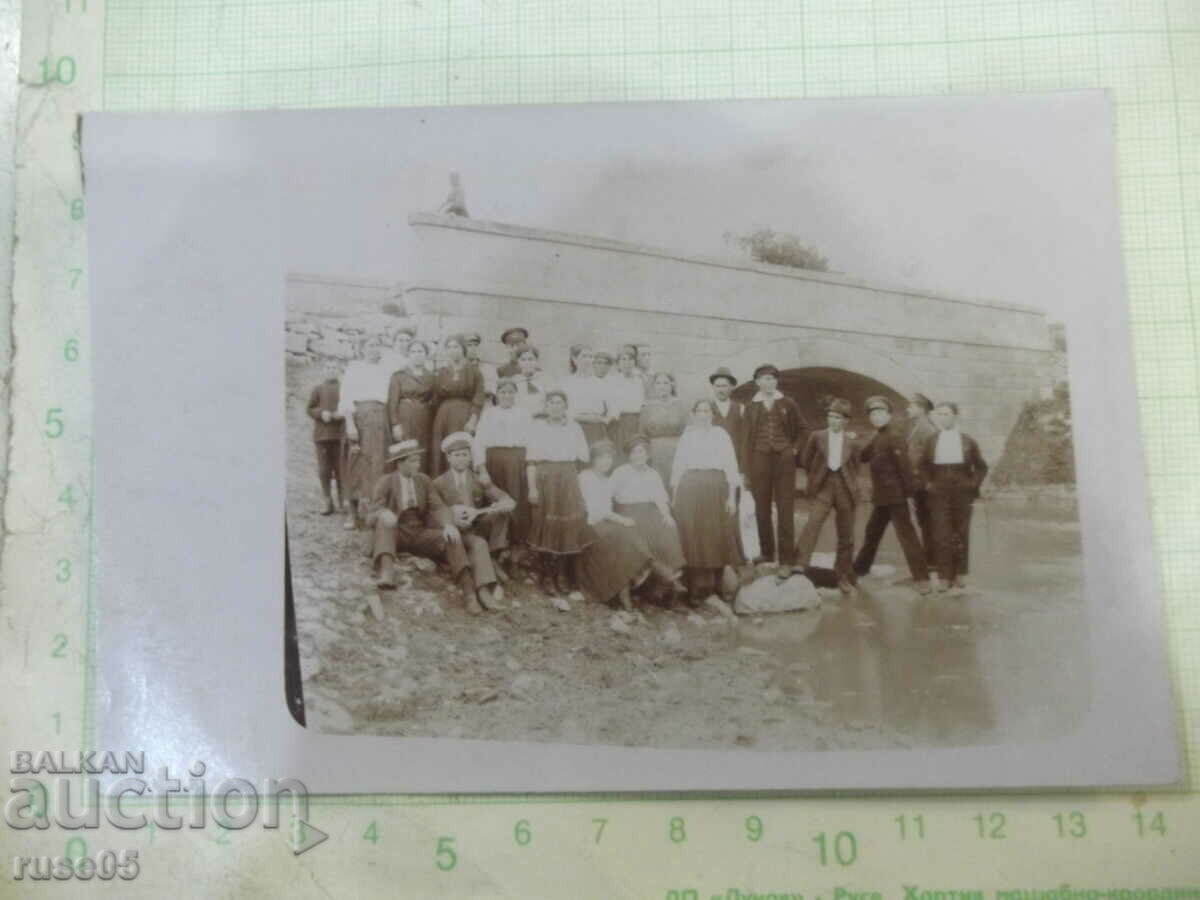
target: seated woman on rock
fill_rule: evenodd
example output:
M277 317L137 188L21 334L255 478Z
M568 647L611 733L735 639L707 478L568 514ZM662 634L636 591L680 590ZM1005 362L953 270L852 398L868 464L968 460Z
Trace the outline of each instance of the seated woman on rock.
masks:
M648 546L655 563L655 571L676 596L687 595L687 590L682 581L682 572L685 561L675 520L672 515L666 488L660 474L649 465L650 439L639 433L631 440L626 452L629 462L618 467L612 476L612 490L615 512L634 520L639 533Z
M634 520L614 512L610 476L616 454L612 441L600 440L590 446L591 466L578 475L579 485L586 505L588 522L595 533L597 539L580 554L578 573L581 590L592 599L607 603L617 596L625 609L632 609L631 589L645 581L651 570L651 555L648 547L638 531Z

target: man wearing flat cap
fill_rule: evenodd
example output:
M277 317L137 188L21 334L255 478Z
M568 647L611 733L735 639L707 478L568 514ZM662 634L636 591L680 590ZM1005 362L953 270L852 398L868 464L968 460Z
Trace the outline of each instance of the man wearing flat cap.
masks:
M745 409L738 456L744 469L745 481L755 500L757 530L763 561L790 567L794 554L794 511L796 462L798 451L808 427L797 405L778 390L779 369L772 364L762 364L754 371L754 380L759 390ZM772 503L777 508L778 544L772 520Z
M849 402L841 398L830 398L826 413L827 427L810 434L800 461L807 473L807 492L811 502L809 515L798 542L796 568L800 570L807 569L824 523L831 511L835 512L836 546L835 568L839 589L846 594L853 593L854 576L852 566L858 456L851 437L845 430L852 410Z
M424 451L416 440L404 440L389 446L388 463L396 462L396 470L383 476L376 485L369 520L374 528L372 556L378 574L377 585L384 589L396 587L395 559L401 553L448 561L462 593L469 613L477 614L482 611L476 593L476 578L482 578L485 583L494 583L486 541L474 536L468 542L454 523L452 511L444 502L429 477L420 472L421 455Z
M495 603L491 592L494 583L508 581L507 573L494 564L494 555L508 550L510 516L516 507L515 501L506 493L491 483L485 485L473 469L473 437L465 432L454 432L442 440L441 449L446 456L448 468L432 482L442 501L450 508L471 557L476 589L484 609L495 609ZM480 553L475 545L482 539L485 549Z
M918 593L930 593L929 576L925 552L911 521L908 502L916 487L916 479L906 441L891 425L892 405L885 396L872 396L865 402L868 415L877 432L860 451L859 458L869 466L872 485L872 511L866 526L864 541L854 561L854 571L859 577L868 575L875 559L879 544L889 524L893 526Z
M923 446L938 430L929 417L935 404L925 395L918 392L910 395L907 407L907 414L911 423L908 435L908 448L910 460L915 474L919 472L920 459ZM929 507L928 495L919 478L913 496L914 512L922 543L928 556L933 545L933 537Z
M498 367L497 374L498 378L509 377L514 377L519 374L519 367L516 360L516 353L517 349L528 343L530 338L529 330L522 326L515 326L507 329L500 335L500 340L505 349L508 361Z

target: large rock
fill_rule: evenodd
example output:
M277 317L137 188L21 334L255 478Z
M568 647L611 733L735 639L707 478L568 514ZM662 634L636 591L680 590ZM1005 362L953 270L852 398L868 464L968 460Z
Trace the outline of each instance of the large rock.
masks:
M818 608L822 602L813 584L806 578L801 575L794 575L781 583L775 576L768 576L757 579L742 588L736 596L734 607L736 612L742 615L805 610Z

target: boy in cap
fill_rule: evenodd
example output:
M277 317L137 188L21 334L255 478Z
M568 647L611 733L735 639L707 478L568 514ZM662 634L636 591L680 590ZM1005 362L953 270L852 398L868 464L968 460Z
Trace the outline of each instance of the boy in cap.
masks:
M340 388L339 367L331 362L325 365L325 379L312 390L306 409L307 415L314 420L313 439L317 457L319 481L326 505L321 515L332 515L349 498L344 481L346 462L346 427L345 416L338 411L340 400ZM331 489L331 483L336 480L338 495L336 506Z
M797 405L778 391L779 369L770 363L756 367L753 378L759 390L745 410L738 457L745 469L745 479L755 500L757 528L763 562L778 562L783 569L790 568L794 551L794 508L797 456L807 425ZM772 503L777 507L778 546L771 515Z
M927 439L938 431L930 420L929 415L933 408L933 402L925 395L917 392L910 395L907 412L911 424L908 437L908 449L913 472L918 474L922 447ZM929 555L932 551L932 530L930 525L928 497L923 485L918 477L913 494L913 503L916 521L927 556L927 562L930 562Z
M479 592L491 603L490 585L495 582L486 541L474 535L463 535L453 521L453 515L428 476L420 472L421 455L424 451L416 440L409 439L389 446L388 462L396 462L396 470L384 476L376 484L370 518L374 527L372 554L380 588L393 588L396 584L394 565L396 556L402 552L433 559L444 559L448 561L470 614L477 615L483 611L476 590L477 584L488 588Z
M939 578L938 590L965 589L969 558L969 533L973 501L980 496L980 488L988 472L988 467L975 440L957 428L958 408L953 402L943 401L935 406L931 415L934 425L940 430L926 439L921 449L919 472L928 492L934 549L931 555L936 561Z
M447 459L448 469L435 479L433 483L443 503L451 509L455 523L468 543L472 537L486 540L489 560L492 554L507 553L509 546L508 534L511 514L517 506L512 497L490 482L485 484L473 469L473 437L465 432L454 432L444 439L440 447ZM491 609L490 583L507 581L507 573L492 562L494 576L489 584L478 566L473 567L477 586L485 607ZM489 596L485 599L485 587Z
M912 524L907 501L915 489L916 481L905 440L891 427L892 409L889 399L882 396L872 396L865 402L868 415L877 432L859 453L860 460L868 464L871 476L873 509L867 523L863 544L854 561L854 573L861 577L869 574L881 540L889 524L893 525L918 593L929 594L928 570L925 553Z
M808 518L798 542L796 569L802 571L807 569L824 523L831 511L835 513L836 543L835 570L839 589L846 594L853 593L854 578L852 563L858 458L851 436L844 430L851 413L851 404L843 398L831 398L827 410L827 428L814 432L806 443L801 462L807 473L807 493L812 502Z

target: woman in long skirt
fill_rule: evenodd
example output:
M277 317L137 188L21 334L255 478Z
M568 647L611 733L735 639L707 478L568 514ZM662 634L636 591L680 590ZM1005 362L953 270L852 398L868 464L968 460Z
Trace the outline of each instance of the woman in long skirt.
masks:
M579 579L582 590L593 600L608 602L618 596L624 609L632 609L631 589L644 581L651 571L651 555L633 520L614 512L609 474L613 466L615 449L611 441L603 440L590 445L591 467L579 474L579 482L587 510L588 522L596 534L596 540L584 550L579 559Z
M657 471L649 465L649 439L642 435L637 435L626 450L629 462L618 467L612 476L612 489L615 512L635 521L638 532L646 543L652 555L655 574L677 594L687 594L681 579L685 561L675 520L672 515L665 486Z
M649 438L650 463L659 474L666 485L671 482L671 468L677 444L689 418L689 412L686 406L676 395L675 378L668 372L659 372L653 378L651 395L643 406L640 417L639 431Z
M465 341L460 335L453 335L444 340L443 349L447 364L438 370L434 380L434 395L436 407L430 438L431 448L439 448L443 439L451 433L462 431L474 434L485 398L483 377L478 367L471 364L467 358ZM431 474L435 477L445 471L446 465L443 453L432 453Z
M473 452L477 474L486 484L488 479L515 501L516 507L510 516L509 537L511 547L518 547L527 541L530 525L530 509L528 500L527 449L534 423L529 410L516 404L518 386L511 377L500 377L496 389L497 405L484 408L474 437ZM508 561L502 557L496 561L506 568Z
M343 377L338 410L347 423L348 454L347 469L347 486L353 514L344 527L349 530L365 525L366 507L373 495L375 485L385 471L386 450L389 443L386 406L384 402L387 374L381 361L384 348L374 343L365 349L363 359L350 362Z
M671 487L683 553L686 560L692 599L696 601L718 595L725 566L736 567L743 562L738 548L736 492L739 480L738 465L732 441L724 429L713 424L714 406L712 401L703 398L692 406L692 424L683 432L673 461Z
M406 365L393 373L389 382L387 400L387 417L389 421L392 441L416 440L425 451L422 455L422 469L427 471L430 457L436 455L430 452L430 434L433 415L435 374L429 361L429 345L419 340L411 340L405 349Z
M533 429L528 443L527 460L528 499L532 508L529 547L540 554L542 565L541 588L551 596L569 593L571 586L566 565L596 538L587 521L586 509L577 477L580 465L588 462L589 451L580 425L567 417L567 397L561 390L552 390L546 394L546 419ZM561 610L564 602L555 603Z
M580 344L570 346L570 373L563 381L562 386L568 396L572 419L581 426L588 444L607 437L608 415L605 400L605 386L602 380L595 377L594 364L594 353L591 347Z

